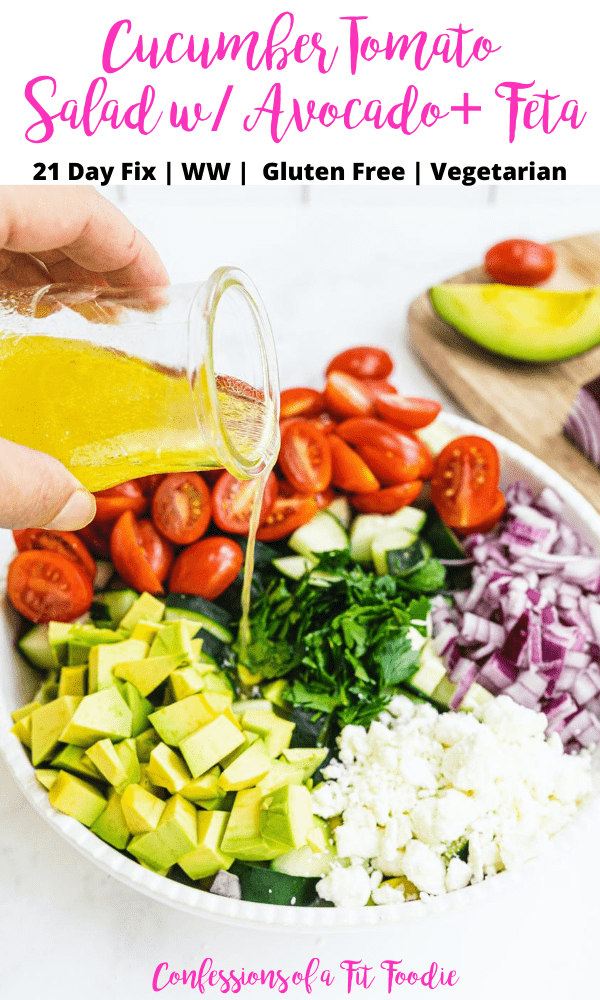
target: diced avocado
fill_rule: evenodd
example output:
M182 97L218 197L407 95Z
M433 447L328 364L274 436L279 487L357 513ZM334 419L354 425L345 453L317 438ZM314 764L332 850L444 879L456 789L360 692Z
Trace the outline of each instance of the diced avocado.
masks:
M229 819L229 813L220 811L199 812L197 818L197 845L192 852L179 859L178 864L190 879L196 880L213 875L220 869L227 870L233 862L233 857L225 855L220 848L225 828Z
M325 509L318 512L311 520L294 531L288 541L289 547L293 550L306 557L310 557L314 553L319 553L346 549L348 545L348 535L334 514Z
M245 712L242 718L242 729L257 733L263 740L267 751L271 757L278 757L283 750L289 747L294 729L294 723L281 718L273 713L252 710Z
M260 790L255 787L237 792L235 800L221 844L221 850L226 854L243 860L252 861L272 860L280 854L285 853L285 849L266 842L260 833L261 795Z
M244 742L244 737L240 730L224 715L220 715L181 741L179 747L188 765L193 777L198 777L212 767Z
M328 755L328 748L290 748L282 750L282 756L285 762L299 769L302 774L302 781L305 782L316 772Z
M233 691L230 679L224 671L217 672L211 671L205 674L203 678L204 682L204 690L206 694L212 693L229 695L231 704L233 696Z
M120 627L127 630L133 630L139 621L143 620L153 622L161 622L164 616L165 604L145 591L134 601L124 615L120 622Z
M67 623L51 621L48 625L48 632L47 634L48 642L54 654L55 666L60 666L67 665L68 649L68 639L71 632L71 624Z
M293 766L282 760L272 760L270 769L266 776L257 783L257 787L263 796L287 784L303 784L303 775L301 769Z
M188 666L193 660L193 654L190 634L185 622L180 620L165 624L163 628L158 631L150 647L149 654L150 658L168 655L175 655L188 660Z
M237 671L240 682L247 688L251 688L258 684L262 681L263 677L262 673L252 673L247 667L240 663L237 666Z
M215 716L224 712L232 705L233 699L233 695L231 691L226 692L214 691L203 691L200 697L206 706Z
M316 853L334 853L329 827L326 821L317 816L313 816L314 825L309 831L307 835L307 843L311 850Z
M29 749L31 749L31 736L32 724L31 715L27 715L15 722L10 731L18 738L23 745Z
M116 743L114 746L115 751L122 765L126 775L125 780L118 789L121 794L127 784L139 783L141 773L140 770L140 764L137 755L135 739L129 738Z
M71 627L69 638L69 642L92 647L96 645L113 644L121 642L127 639L128 635L124 630L100 627L90 622L86 622L82 623L76 622Z
M81 643L70 637L67 643L67 662L68 666L74 666L87 665L90 651L90 646L86 643Z
M49 791L49 799L54 808L74 818L89 828L98 818L106 807L106 800L104 796L96 787L72 774L65 771L59 771L58 776Z
M56 668L57 662L54 651L48 640L48 625L42 624L37 624L21 638L18 644L20 650L30 663L37 668L46 670Z
M137 783L142 788L150 792L160 799L167 797L165 796L166 790L160 788L153 783L147 772L148 764L147 762L139 762L139 778Z
M134 835L150 832L156 828L164 811L165 803L157 797L137 784L130 784L124 790L121 797L121 807L128 830Z
M72 745L65 745L51 761L51 768L65 770L84 778L92 778L96 780L105 781L104 777L100 771L95 765L91 759L87 757L85 748Z
M121 690L121 694L128 705L132 713L132 721L131 736L136 738L148 728L148 718L154 707L150 701L142 696L134 685L129 682L125 682Z
M58 776L58 772L51 768L46 768L42 769L36 769L35 773L36 777L42 786L47 790L51 788Z
M160 738L153 728L148 728L136 737L136 748L139 762L149 762L151 751L161 742Z
M149 648L154 640L159 630L163 627L163 623L140 620L135 626L131 633L131 638L138 639L147 643Z
M129 639L118 643L109 645L96 645L90 650L88 683L90 695L113 685L115 674L114 670L115 666L146 657L149 648L147 644L137 639Z
M235 791L254 786L269 773L271 760L262 741L258 739L225 768L219 778L219 786L224 792Z
M61 742L73 743L78 746L88 747L105 737L116 740L131 736L132 715L131 711L115 686L87 696L81 700L74 714L60 735Z
M600 342L600 289L596 287L573 290L553 290L497 284L453 284L449 283L430 288L431 302L438 315L461 333L485 348L508 357L531 362L553 361L582 353Z
M138 599L138 593L131 589L123 589L119 590L110 590L99 593L95 595L92 613L95 620L101 619L109 621L113 628L117 628L126 614ZM95 607L98 611L94 614Z
M34 699L44 705L58 698L58 671L48 671L48 676L37 691Z
M235 716L240 718L249 710L257 710L270 712L274 711L272 702L266 699L244 699L234 702L231 706L232 711Z
M62 732L74 714L82 699L75 696L63 696L45 704L31 713L31 740L32 762L34 767L50 757L57 748Z
M61 669L59 685L59 696L68 695L74 695L83 697L86 693L86 684L87 666L81 665L79 666L68 666Z
M185 798L194 803L204 804L205 801L223 797L223 793L220 788L218 781L221 770L219 766L215 766L199 777L194 779L181 789L180 794Z
M170 683L173 694L176 701L182 700L202 690L204 686L204 682L202 674L197 670L196 666L179 668L170 675Z
M421 650L418 670L407 682L414 690L430 697L446 673L445 664L434 652L430 642L428 641L423 646Z
M21 719L29 715L38 708L41 707L40 702L36 701L32 701L24 705L20 708L11 713L12 721L16 723Z
M185 657L172 654L118 664L114 669L115 676L131 682L144 697L151 693L179 667L185 663Z
M259 739L258 735L256 733L244 732L244 741L234 750L221 760L220 765L222 769L226 768L251 746L255 742Z
M288 689L289 685L288 681L284 678L278 678L261 686L261 692L265 699L271 702L278 707L284 709L288 709L291 705L283 696L284 692Z
M91 831L118 850L125 850L131 834L125 819L119 794L113 789L109 794L107 805L96 821L91 826Z
M193 851L197 844L198 835L197 812L192 804L178 795L174 795L166 804L156 830L135 836L126 849L136 857L157 870L169 867L183 857Z
M186 765L179 755L164 743L159 743L151 752L147 768L147 775L156 786L165 788L172 793L177 793L189 783L192 777Z
M149 716L149 721L164 742L171 746L178 746L184 738L188 736L210 721L215 717L213 712L208 708L199 695L196 694L176 702L153 713Z
M106 738L92 745L86 752L88 757L95 766L101 773L107 782L116 787L122 784L126 781L126 774L123 766L110 739Z
M262 797L260 809L260 834L269 843L287 850L300 848L307 843L307 835L313 826L312 800L308 789L302 785L285 785Z

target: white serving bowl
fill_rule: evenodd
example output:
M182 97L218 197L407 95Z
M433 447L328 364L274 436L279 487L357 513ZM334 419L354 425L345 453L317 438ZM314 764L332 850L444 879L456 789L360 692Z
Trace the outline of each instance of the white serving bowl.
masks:
M311 931L412 921L459 908L486 897L525 875L533 862L516 871L501 873L473 886L424 901L360 908L297 908L234 900L191 888L150 872L103 842L78 822L57 811L50 805L47 793L39 784L26 754L18 739L10 731L10 713L29 700L39 683L39 674L27 665L14 648L14 637L17 617L8 604L2 587L0 630L0 746L16 782L29 802L61 836L99 867L133 889L186 912L228 924ZM443 422L457 434L480 434L493 442L500 453L502 469L501 484L504 488L516 480L524 481L537 491L546 486L552 487L565 501L565 515L574 528L600 552L600 516L576 490L547 465L514 443L464 418L444 413ZM554 839L548 852L558 854L573 849L573 843L600 814L600 795L596 796L579 811L575 820ZM0 545L0 558L6 563L13 549L12 540L8 534ZM600 758L594 761L595 777L600 785Z

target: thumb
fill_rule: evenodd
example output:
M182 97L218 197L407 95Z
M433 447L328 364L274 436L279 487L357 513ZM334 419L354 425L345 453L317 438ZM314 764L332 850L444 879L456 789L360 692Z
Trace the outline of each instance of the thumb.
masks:
M94 516L96 507L94 498L58 460L46 454L0 438L0 527L15 529L30 527L51 528L59 530L76 530L90 522Z

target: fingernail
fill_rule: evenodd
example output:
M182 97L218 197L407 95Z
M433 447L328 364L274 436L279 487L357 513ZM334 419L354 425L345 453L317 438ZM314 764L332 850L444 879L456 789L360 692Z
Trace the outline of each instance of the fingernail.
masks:
M69 530L73 531L81 528L90 522L94 516L96 511L95 497L86 490L81 488L75 490L65 505L52 521L44 525L45 529Z

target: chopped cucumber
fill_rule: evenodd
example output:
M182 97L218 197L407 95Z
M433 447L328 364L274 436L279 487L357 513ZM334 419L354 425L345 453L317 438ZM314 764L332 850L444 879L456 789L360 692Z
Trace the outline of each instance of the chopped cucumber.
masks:
M328 873L335 856L328 851L320 852L314 852L308 844L303 847L291 851L271 861L271 869L279 872L283 872L295 877L321 877Z
M289 906L309 906L316 900L316 884L319 878L299 876L249 863L236 860L231 867L230 872L238 876L243 900Z
M415 533L405 528L395 528L377 535L373 540L371 546L371 555L378 575L384 575L390 572L388 561L388 553L394 552L395 564L399 565L401 557L397 554L404 550L412 550L407 556L408 563L415 557L415 542L418 546L419 561L423 561L422 550ZM411 571L416 567L417 559L414 565L406 566L404 571Z
M46 670L56 668L58 664L53 650L48 640L48 626L41 624L36 625L22 637L18 644L20 650L31 664L36 667Z
M444 662L434 651L429 640L422 648L420 656L419 669L407 682L414 690L430 698L446 674L446 670Z
M167 606L165 614L165 621L181 618L198 621L200 626L224 643L230 643L233 638L231 631L226 627L232 619L229 612L214 603L196 595L170 594L166 602Z
M434 457L438 455L448 443L457 437L457 432L443 423L443 419L438 418L431 424L415 431L417 435L429 449Z
M96 621L100 620L110 622L111 626L116 628L129 610L138 599L139 595L132 589L121 589L123 590L105 591L94 596L93 616Z
M374 539L379 535L396 528L404 528L416 534L420 531L424 524L426 519L425 513L417 508L408 506L391 515L372 514L360 515L353 522L350 534L350 553L353 559L360 562L372 562L371 546Z
M405 548L388 550L386 554L387 569L387 573L393 576L404 576L415 571L425 565L428 560L429 556L420 540L416 539L412 544Z
M274 559L273 564L283 575L291 579L298 580L307 573L315 566L316 561L308 557L300 555L295 555Z
M465 552L463 547L455 533L447 526L435 512L431 512L428 516L424 531L424 535L426 539L431 545L434 553L438 558L445 559L465 559Z
M348 499L344 496L338 496L325 509L337 519L341 525L346 531L349 529L352 517L352 511Z
M310 521L296 530L289 539L289 547L304 556L309 557L314 553L319 553L346 549L348 545L348 536L335 515L331 514L326 510L321 510Z

